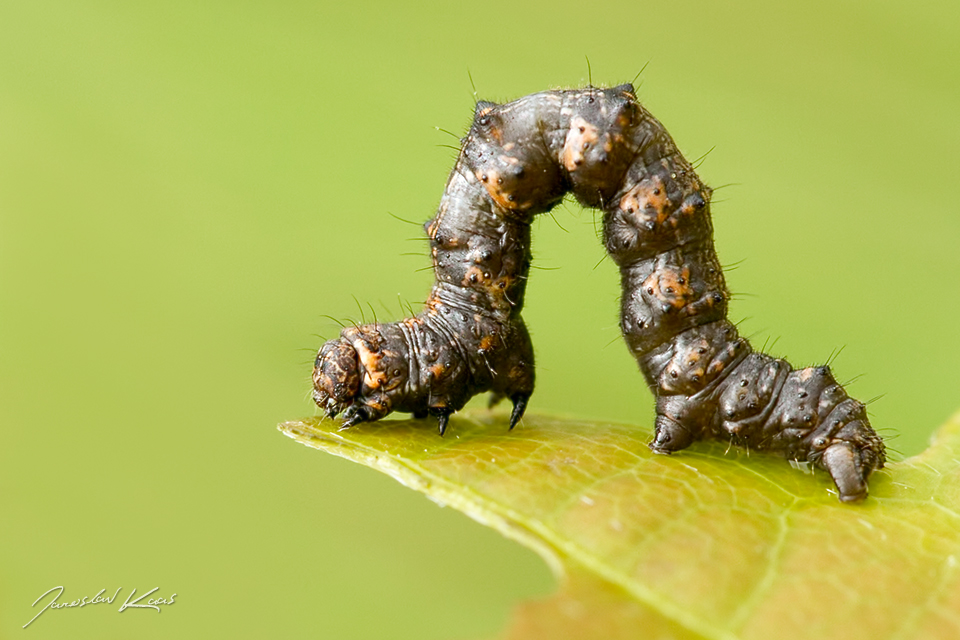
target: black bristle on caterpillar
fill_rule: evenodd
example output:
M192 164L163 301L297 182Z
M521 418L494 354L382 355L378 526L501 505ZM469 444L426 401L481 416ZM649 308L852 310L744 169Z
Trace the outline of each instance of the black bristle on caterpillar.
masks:
M726 318L729 294L715 252L709 206L711 189L702 183L662 125L637 102L632 84L613 88L539 92L503 105L479 102L435 218L427 223L437 281L422 313L396 323L350 327L320 350L314 370L314 400L329 416L344 412L343 427L381 418L394 410L437 416L441 435L451 414L478 392L493 391L493 401L507 396L514 402L511 429L522 415L534 385L532 345L520 315L530 259L530 222L536 214L548 211L569 191L584 205L603 209L605 245L622 275L621 329L657 399L656 433L650 448L659 454L678 451L703 438L718 438L814 464L830 473L844 502L866 498L868 476L885 463L884 444L868 424L864 404L850 398L825 366L794 370L787 362L754 351Z

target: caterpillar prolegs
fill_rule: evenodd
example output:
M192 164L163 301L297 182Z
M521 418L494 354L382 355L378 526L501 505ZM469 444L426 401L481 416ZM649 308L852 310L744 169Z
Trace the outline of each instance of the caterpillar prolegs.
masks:
M711 189L702 183L662 125L638 103L631 84L613 88L541 92L501 105L480 101L435 217L426 224L437 279L424 310L415 317L389 324L378 323L349 328L319 351L314 372L314 400L329 416L344 412L343 427L380 418L394 410L437 416L441 435L451 414L478 392L493 391L493 401L507 396L514 402L511 429L522 415L534 387L533 348L520 314L530 259L530 222L536 214L550 210L569 191L584 205L603 209L605 247L620 268L622 280L621 330L657 400L656 433L650 449L669 454L703 438L718 438L814 464L830 473L844 502L866 498L868 476L885 463L884 444L869 425L863 404L850 398L825 366L795 370L785 361L755 352L726 318L728 294L715 251L709 207Z

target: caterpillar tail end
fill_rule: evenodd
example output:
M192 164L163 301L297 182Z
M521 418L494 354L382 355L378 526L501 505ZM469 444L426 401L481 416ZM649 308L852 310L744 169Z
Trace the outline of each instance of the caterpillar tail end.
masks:
M830 445L823 452L818 464L829 473L839 491L839 501L846 503L856 503L866 499L869 491L867 480L875 469L882 468L885 460L882 442L878 439L867 442L863 447L847 441L841 441Z
M697 439L696 435L678 422L660 413L656 418L654 439L648 445L652 452L659 454L669 454L687 448Z

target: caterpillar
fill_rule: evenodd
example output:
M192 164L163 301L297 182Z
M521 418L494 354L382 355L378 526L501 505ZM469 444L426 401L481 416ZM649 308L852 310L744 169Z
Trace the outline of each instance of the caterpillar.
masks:
M544 91L502 105L479 101L435 217L426 223L435 275L434 286L422 313L399 322L349 327L319 350L314 369L314 401L331 417L343 411L343 427L381 418L394 410L412 412L415 417L436 416L441 436L450 416L478 392L493 391L492 402L509 397L513 403L510 428L521 418L534 388L533 347L520 314L530 261L530 222L570 193L583 205L603 210L604 245L621 271L621 332L657 400L653 452L670 454L708 437L814 464L831 475L843 502L865 499L869 475L885 463L884 444L871 427L863 404L849 397L825 365L795 370L785 361L755 351L726 317L729 295L714 247L709 187L701 181L663 126L637 101L632 84L612 88Z

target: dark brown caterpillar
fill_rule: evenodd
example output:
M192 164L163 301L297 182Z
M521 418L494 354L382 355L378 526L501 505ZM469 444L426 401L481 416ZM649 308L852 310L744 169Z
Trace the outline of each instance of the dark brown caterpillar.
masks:
M622 273L621 325L625 339L658 398L654 452L671 453L705 437L723 438L752 448L779 452L789 458L811 462L831 473L844 502L865 498L867 477L885 461L883 443L869 425L863 404L849 398L825 366L794 371L787 362L755 352L726 318L728 294L713 245L709 187L701 182L661 124L637 103L631 84L614 88L540 92L504 105L480 102L435 218L428 223L437 282L423 313L398 323L352 327L320 349L314 373L314 399L330 416L344 410L344 426L384 417L391 409L438 416L442 435L448 416L476 393L492 389L495 398L510 397L514 403L511 428L522 414L534 386L532 347L519 314L529 265L529 223L535 214L549 210L570 190L582 204L603 209L605 244Z

